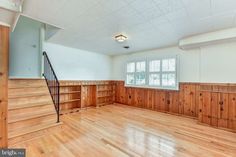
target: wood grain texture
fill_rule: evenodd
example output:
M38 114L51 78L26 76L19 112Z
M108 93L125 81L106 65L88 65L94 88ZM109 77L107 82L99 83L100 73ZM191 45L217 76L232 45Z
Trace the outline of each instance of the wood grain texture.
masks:
M131 106L142 108L173 114L177 114L179 115L198 119L200 123L206 124L211 126L229 130L235 132L236 124L235 120L236 118L236 108L235 104L236 98L236 84L216 84L194 83L181 83L178 91L142 88L126 87L124 81L117 81L116 92L116 102L124 104Z
M81 112L62 116L63 125L63 130L53 130L50 134L46 133L38 138L20 143L15 145L10 145L10 147L17 148L26 148L27 156L38 157L95 157L93 156L103 157L160 157L234 157L236 153L236 134L222 130L197 124L197 120L143 109L139 108L116 104L117 105L109 105L99 108L90 108Z
M102 106L108 104L114 103L115 101L115 90L116 86L115 83L111 82L105 82L102 84L97 84L96 87L96 101L97 107Z
M0 24L0 148L5 147L7 147L8 144L7 139L7 117L8 99L8 68L9 50L9 28L4 26L1 26Z
M115 91L116 85L114 81L107 80L101 81L75 81L69 80L65 81L61 80L60 83L61 86L60 91L61 95L60 96L61 102L60 106L62 111L69 110L79 109L81 108L101 106L112 103L114 103L115 99Z
M60 124L56 124L57 117L54 105L51 97L46 83L44 79L11 79L8 81L9 87L9 91L8 100L9 104L8 111L8 143L10 144L15 143L26 139L35 138L35 133L37 137L36 132L44 132L44 130L49 130L50 128L54 128Z

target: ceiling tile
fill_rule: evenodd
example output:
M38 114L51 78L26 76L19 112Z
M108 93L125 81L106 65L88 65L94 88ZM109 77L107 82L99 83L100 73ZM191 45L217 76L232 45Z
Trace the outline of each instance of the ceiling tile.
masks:
M148 49L157 48L174 44L178 42L181 38L197 34L236 26L236 0L144 0L68 0L32 0L28 1L25 1L23 13L28 16L60 26L63 26L64 29L50 39L49 41L55 43L105 54L116 55ZM115 42L113 37L119 33L123 33L129 37L128 41L122 44ZM127 50L122 47L128 44L131 48Z

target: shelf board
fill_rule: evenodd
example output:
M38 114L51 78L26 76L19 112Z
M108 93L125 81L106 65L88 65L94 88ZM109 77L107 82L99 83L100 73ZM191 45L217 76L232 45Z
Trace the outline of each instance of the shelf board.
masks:
M73 99L69 100L65 100L59 103L62 104L67 103L80 101L82 99Z
M66 92L63 92L59 93L62 95L63 94L70 94L81 93L81 91L70 91Z

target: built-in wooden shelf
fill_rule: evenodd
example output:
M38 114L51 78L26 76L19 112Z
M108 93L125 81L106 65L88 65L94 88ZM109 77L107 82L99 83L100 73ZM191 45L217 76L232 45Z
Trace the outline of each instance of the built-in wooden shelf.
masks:
M63 105L61 105L61 109L62 111L69 110L77 108L81 108L81 85L78 84L73 82L74 81L63 81L63 83L60 83L60 95L61 103L59 103Z
M61 108L64 112L64 110L69 110L79 108L95 107L100 105L101 104L107 104L111 103L115 101L115 88L116 84L111 81L61 81L60 84L61 105L62 103Z
M110 104L115 101L115 84L111 82L110 83L106 83L97 85L97 106L101 106L103 105Z

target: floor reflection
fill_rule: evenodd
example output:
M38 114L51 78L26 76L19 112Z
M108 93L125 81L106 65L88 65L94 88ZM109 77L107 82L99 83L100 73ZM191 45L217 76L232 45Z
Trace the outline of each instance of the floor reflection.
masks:
M176 145L174 140L169 138L170 137L165 137L165 135L161 136L156 135L146 130L144 130L140 127L132 125L127 125L125 133L126 134L127 142L128 147L132 150L143 156L174 156L176 151Z

